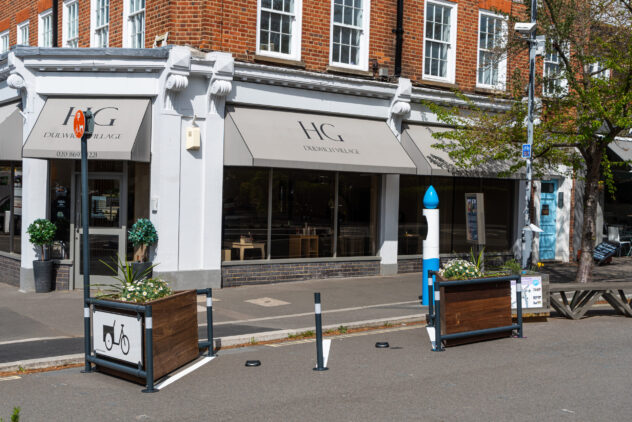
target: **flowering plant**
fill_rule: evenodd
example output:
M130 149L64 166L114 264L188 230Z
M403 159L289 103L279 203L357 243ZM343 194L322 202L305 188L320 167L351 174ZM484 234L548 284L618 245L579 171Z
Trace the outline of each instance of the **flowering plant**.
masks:
M166 281L158 278L146 278L141 280L137 280L130 283L124 283L120 292L120 300L139 303L142 303L156 299L171 295L172 291L169 287Z
M447 280L468 279L482 277L482 274L475 264L466 260L457 258L447 261L439 271L440 276Z

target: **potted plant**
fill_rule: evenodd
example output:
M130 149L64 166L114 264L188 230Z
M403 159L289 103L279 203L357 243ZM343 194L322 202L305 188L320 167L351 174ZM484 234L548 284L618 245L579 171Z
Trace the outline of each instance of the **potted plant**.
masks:
M53 263L45 253L45 246L50 245L54 238L57 228L52 222L47 219L37 219L27 227L27 232L29 236L29 241L34 245L40 248L39 254L40 260L34 260L33 264L35 287L36 293L50 292L52 287L53 267Z
M152 263L148 261L149 247L157 242L158 236L155 227L149 219L144 218L140 218L132 226L128 233L128 237L134 247L134 261L132 265L136 278L141 278L140 275L151 276Z
M511 283L507 281L496 281L487 283L445 286L441 286L441 305L440 314L442 335L492 328L504 327L512 325L511 296ZM477 257L472 254L472 262L462 259L453 259L446 262L439 271L437 278L440 282L477 279L489 277L508 276L507 272L489 272L485 273L481 271L482 263L481 254ZM445 341L446 345L455 345L496 338L507 337L511 335L510 330L496 333L479 335Z
M98 288L95 298L109 302L122 302L146 305L151 305L153 325L152 348L153 369L154 379L158 379L197 358L199 354L197 318L197 290L173 291L165 280L154 277L144 277L136 280L132 263L119 259L112 264L102 261L114 274L115 283L92 285ZM118 309L102 303L95 305L92 317L92 343L95 354L102 358L134 367L143 366L148 360L142 333L147 322L135 312ZM124 374L113 369L98 367L102 371L143 383L142 379ZM128 360L134 350L138 351L137 359Z

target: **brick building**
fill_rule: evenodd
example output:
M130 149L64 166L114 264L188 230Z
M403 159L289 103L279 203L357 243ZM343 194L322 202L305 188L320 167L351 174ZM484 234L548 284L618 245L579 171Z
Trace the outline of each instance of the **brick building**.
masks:
M138 217L149 217L158 229L159 241L150 254L160 272L178 287L227 286L309 278L383 274L420 270L425 221L421 218L421 197L431 183L440 194L442 255L467 252L464 192L484 192L487 206L487 253L507 257L519 252L518 210L524 207L524 185L518 178L499 179L490 173L459 174L444 153L432 148L432 133L445 129L423 103L462 104L453 91L459 88L492 113L509 105L490 98L506 89L507 75L526 64L526 56L499 57L496 50L510 31L505 14L519 13L522 4L503 0L470 1L298 0L170 1L116 0L18 0L0 9L0 47L12 47L0 59L0 116L22 114L24 121L13 156L0 156L0 169L16 182L5 221L7 242L0 244L0 265L14 270L20 261L20 280L12 280L26 290L32 288L32 261L36 256L22 232L34 218L49 217L62 227L53 250L60 286L80 286L78 209L77 152L63 142L68 113L82 106L100 110L101 139L130 139L127 145L93 146L94 196L94 253L101 257L131 254L125 230ZM571 182L559 178L553 189L566 198L558 209L556 259L567 260ZM108 274L95 261L94 277ZM121 133L106 132L119 124Z

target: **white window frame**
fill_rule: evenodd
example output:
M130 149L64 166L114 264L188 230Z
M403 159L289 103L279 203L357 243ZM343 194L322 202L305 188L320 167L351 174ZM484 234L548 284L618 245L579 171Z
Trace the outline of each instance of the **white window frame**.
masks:
M52 18L52 9L48 9L38 15L38 46L43 47L52 47L52 40L53 36L52 31L53 31ZM49 33L48 44L45 42L47 41L45 31L44 33L45 25L45 20L49 19L49 24L48 29Z
M145 7L136 11L133 13L131 13L130 0L123 0L124 5L123 22L123 48L145 48L146 23L146 0L145 3ZM142 13L144 16L143 23L143 37L142 42L140 46L135 46L132 40L132 18Z
M24 45L28 46L29 44L30 31L29 24L29 20L27 20L22 22L17 25L17 44L20 45ZM24 38L23 31L26 27L26 41Z
M97 20L97 15L99 4L101 0L91 0L91 4L90 25L91 31L90 46L94 48L102 48L109 47L109 39L110 7L110 0L104 0L107 4L107 22L99 26ZM107 40L105 44L99 43L100 37L99 39L98 33L99 31L106 36Z
M588 74L592 74L592 78L600 79L605 80L610 80L611 70L603 66L602 62L597 61L588 65L588 71L587 69ZM592 72L600 72L594 74Z
M547 84L543 81L542 92L543 96L551 98L554 97L560 97L566 95L568 91L568 82L564 76L563 67L563 63L561 58L556 49L552 51L557 57L557 62L552 61L547 59L550 53L545 50L543 57L543 78L547 77L547 65L552 64L557 64L560 69L559 74L562 76L559 80L559 85L560 89L559 92L547 92ZM568 48L564 48L564 50L568 50Z
M423 37L422 73L423 80L442 82L451 83L455 83L456 65L457 34L458 12L458 4L441 0L433 0L431 1L426 1L424 6ZM446 76L442 77L426 74L425 62L426 44L426 18L428 15L427 11L430 4L451 8L450 19L450 36L449 49L447 57L448 58ZM427 41L433 41L432 39Z
M498 69L498 80L496 84L487 84L479 82L479 78L481 49L481 39L480 35L481 27L481 19L484 15L489 18L501 20L501 43L505 44L497 47L503 48L506 45L508 26L507 18L508 17L483 10L479 10L478 29L477 63L476 72L476 86L480 88L485 88L489 89L502 90L506 90L507 66L507 56L504 52L497 63Z
M256 54L259 55L280 58L290 60L301 61L301 48L302 18L302 0L294 0L294 21L292 27L290 54L269 51L260 49L261 14L262 10L261 0L257 0L257 17L256 40Z
M369 32L370 26L370 0L362 0L362 23L361 27L343 24L343 23L334 23L334 6L335 0L331 0L330 38L330 43L329 64L336 67L367 71L369 66L368 59L369 42L370 36ZM334 26L346 27L354 30L358 30L361 32L359 45L359 59L357 65L348 64L339 62L334 62L333 58L334 42Z
M63 5L62 32L62 46L65 47L77 48L79 39L79 0L66 0ZM70 8L74 5L76 5L77 21L77 31L76 36L71 38L69 33L70 15ZM76 44L77 45L68 45L71 44Z
M6 30L0 33L0 54L8 52L10 47L10 30ZM5 45L5 41L6 39L6 43Z

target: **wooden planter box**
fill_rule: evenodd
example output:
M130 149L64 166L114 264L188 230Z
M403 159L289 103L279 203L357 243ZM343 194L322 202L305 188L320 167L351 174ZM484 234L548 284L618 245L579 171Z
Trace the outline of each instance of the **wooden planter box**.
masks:
M197 295L195 290L178 291L170 296L146 303L152 305L153 333L152 345L153 353L154 379L157 380L178 368L194 360L199 356L198 341L197 310ZM104 367L98 367L100 371L108 373L140 383L145 384L146 380ZM102 306L95 306L95 310L107 311L122 314L135 315L135 312L127 312ZM147 350L143 347L144 356L147 363ZM144 321L143 324L143 345L145 344L144 333Z
M512 325L511 292L511 285L509 281L498 282L472 285L441 287L441 305L440 314L442 335L491 328L507 326ZM458 339L445 340L445 346L451 346L511 336L511 331L487 334ZM436 278L441 281L448 281L441 278Z

